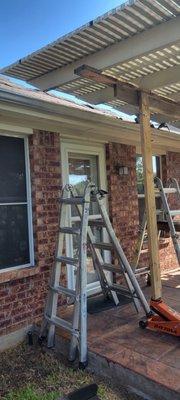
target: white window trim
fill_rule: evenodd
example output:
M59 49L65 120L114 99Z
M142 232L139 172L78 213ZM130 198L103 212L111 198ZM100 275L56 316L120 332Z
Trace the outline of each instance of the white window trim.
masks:
M107 190L106 168L105 151L104 145L98 144L93 144L85 145L77 141L71 142L73 141L67 139L60 142L61 155L62 177L62 181L63 187L68 181L69 174L68 161L68 153L72 153L74 152L80 154L94 155L98 157L99 165L99 173L101 185L104 190ZM68 288L74 289L75 284L75 280L72 265L67 270L67 278ZM94 282L87 285L88 296L89 295L101 292L102 290L100 285L97 285L97 282ZM68 255L73 258L72 249L72 245L70 244L70 240L66 237L66 243ZM104 165L104 168L100 167ZM92 218L94 217L89 217Z
M24 139L24 148L25 160L26 182L26 186L27 202L19 203L16 204L27 204L28 224L29 249L30 262L26 264L22 264L17 266L11 267L10 268L6 267L2 269L0 269L0 273L2 273L17 270L34 266L34 246L33 233L32 212L31 188L30 169L29 151L28 136L26 135L18 134L20 135L14 134L10 134L9 132L8 136L11 137L18 137ZM0 133L1 136L7 136L7 134L5 133ZM12 203L8 203L9 205Z

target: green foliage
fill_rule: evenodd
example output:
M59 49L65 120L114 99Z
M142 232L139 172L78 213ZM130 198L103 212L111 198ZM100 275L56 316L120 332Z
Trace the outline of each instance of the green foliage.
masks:
M47 393L41 392L37 390L32 386L30 385L25 388L14 391L16 390L14 390L8 393L7 396L4 397L3 400L54 400L58 399L61 394L53 391L54 392Z

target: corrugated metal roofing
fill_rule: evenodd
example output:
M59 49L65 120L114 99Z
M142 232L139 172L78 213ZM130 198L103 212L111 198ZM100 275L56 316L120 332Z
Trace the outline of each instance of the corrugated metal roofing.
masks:
M95 53L116 43L150 29L162 23L174 18L180 14L180 0L131 0L92 21L80 28L37 51L0 71L2 73L24 80L28 82L49 72L68 65L75 61L82 59L85 56ZM137 80L150 75L156 72L165 70L172 67L180 64L180 42L174 44L130 60L102 70L106 74L115 77L120 80L136 85ZM82 97L89 93L105 88L106 85L96 83L83 78L78 78L58 87L62 91ZM180 92L180 77L179 82L154 89L155 93L171 98L175 94ZM116 105L120 109L122 104L118 101Z
M178 15L180 11L180 2L177 0L131 0L92 21L80 28L60 38L54 42L37 51L6 68L2 69L2 72L20 79L27 80L31 80L54 69L64 66L89 54L93 53L106 47L150 28L164 21L166 21Z

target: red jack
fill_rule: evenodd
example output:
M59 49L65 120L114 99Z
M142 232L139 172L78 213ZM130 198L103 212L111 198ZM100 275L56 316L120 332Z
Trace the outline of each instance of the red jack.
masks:
M171 334L172 335L176 336L180 336L180 313L177 312L171 308L160 299L158 300L151 300L150 305L151 309L154 313L155 314L149 317L145 320L141 320L139 323L140 327L144 329L145 328L147 327L153 330Z

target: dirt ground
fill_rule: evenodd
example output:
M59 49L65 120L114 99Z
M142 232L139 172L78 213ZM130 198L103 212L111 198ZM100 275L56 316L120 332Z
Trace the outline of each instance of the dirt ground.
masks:
M142 400L140 397L128 392L127 390L121 387L115 387L108 381L87 372L73 369L67 362L66 360L58 358L51 352L46 352L45 349L36 344L37 345L30 346L25 343L13 349L7 351L0 354L0 398L3 400L55 400L64 395L89 383L97 383L99 387L99 396L101 400Z

